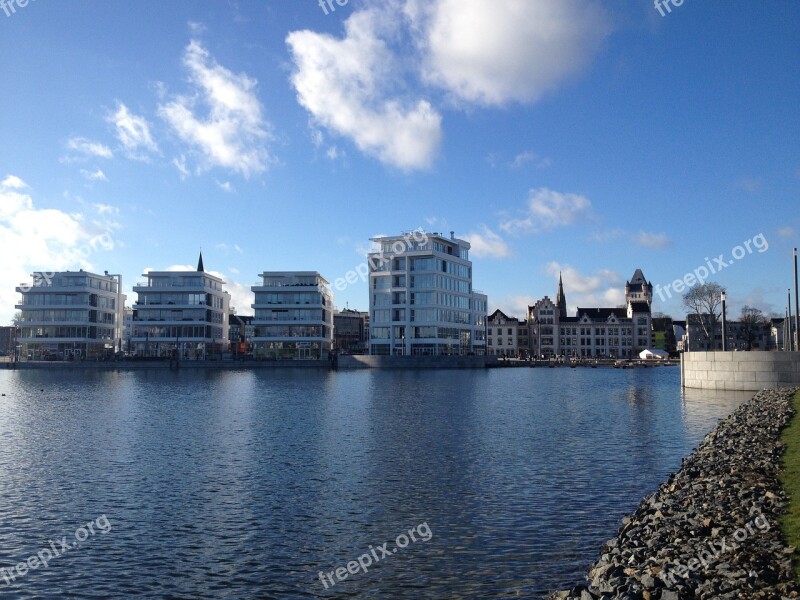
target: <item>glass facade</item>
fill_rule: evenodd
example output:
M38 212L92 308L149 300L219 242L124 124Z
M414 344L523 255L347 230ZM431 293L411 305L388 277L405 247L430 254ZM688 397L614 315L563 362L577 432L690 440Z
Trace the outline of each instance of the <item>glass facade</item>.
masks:
M304 359L326 359L333 346L333 295L328 286L328 282L318 273L313 272L262 273L262 284L252 288L255 296L253 325L254 329L253 341L255 358L263 360Z
M228 319L230 297L223 289L223 281L205 272L151 272L145 275L147 281L134 287L137 297L134 306L130 340L126 341L137 357L175 357L181 359L203 359L217 355L226 349L228 344Z
M32 274L32 284L23 284L16 289L21 295L16 308L20 311L18 345L16 349L19 360L57 360L98 359L111 357L118 348L121 335L121 310L124 298L120 293L118 275L98 275L83 271L73 272L41 272Z
M370 354L419 355L485 354L486 297L472 289L472 266L468 258L469 244L464 240L414 232L414 240L409 235L376 239L382 251L369 255L367 262L370 268Z

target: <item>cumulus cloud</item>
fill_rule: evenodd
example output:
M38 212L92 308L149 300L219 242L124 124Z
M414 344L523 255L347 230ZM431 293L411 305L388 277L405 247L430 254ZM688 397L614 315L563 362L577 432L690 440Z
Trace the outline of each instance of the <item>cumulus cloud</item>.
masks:
M537 188L529 191L528 204L526 214L521 218L507 220L500 225L501 229L512 234L536 233L560 227L567 226L588 218L591 214L591 203L585 196L569 193L561 193L545 188Z
M107 120L114 126L117 138L128 156L140 160L146 159L148 153L158 152L158 147L152 136L149 122L143 117L131 113L126 105L119 101L116 111L108 116Z
M23 189L28 187L26 183L20 178L16 176L12 175L7 175L5 179L0 183L0 189L11 190L18 190Z
M490 306L488 313L491 314L498 309L508 316L523 320L527 319L527 310L528 306L532 306L538 299L530 295L514 295L506 296L495 300L490 294L489 298Z
M424 80L442 88L461 100L481 105L502 105L512 102L528 103L536 100L585 68L596 54L611 29L609 19L599 3L585 0L479 0L406 0L405 13L411 22L422 57L422 73Z
M96 252L113 249L115 245L112 235L115 225L97 220L90 220L81 214L69 214L57 209L35 207L32 195L22 192L27 186L20 178L10 175L0 182L0 239L5 247L25 250L7 252L0 264L0 321L9 322L18 296L14 288L21 283L30 281L30 273L34 271L56 271L81 268L89 270L98 270L90 259Z
M625 303L624 291L625 279L614 271L607 269L601 269L591 274L582 273L572 266L552 261L545 266L545 272L553 277L554 281L561 275L570 312L574 314L575 309L579 306L586 307L614 307Z
M91 182L98 181L108 181L108 180L104 172L100 169L96 169L95 171L91 171L83 169L81 169L80 172L82 176L86 179Z
M181 155L173 159L172 163L176 168L179 171L181 180L185 180L190 174L185 155Z
M231 300L230 304L237 314L242 315L252 315L254 311L252 305L254 302L254 296L250 286L238 282L229 278L224 278L221 273L215 272L211 272L214 276L222 277L226 282L224 288L231 296Z
M479 258L505 258L510 256L511 252L506 242L496 233L485 225L481 227L479 232L471 232L464 237L470 243L471 247L470 251L473 256Z
M115 215L119 213L119 208L106 204L100 203L96 203L92 205L96 210L98 214L103 215Z
M400 68L397 58L381 37L391 37L396 17L384 14L376 9L355 12L345 21L346 34L343 39L307 30L291 32L286 39L295 67L291 79L299 102L313 117L315 124L352 140L360 150L386 164L407 171L430 168L435 157L442 137L440 115L427 100L392 91L399 86L394 72Z
M265 171L272 160L267 144L270 140L270 126L263 116L263 108L256 95L257 82L244 73L236 74L219 64L198 41L192 40L184 52L183 63L189 72L190 80L194 88L190 94L179 96L159 107L159 112L181 140L190 146L199 157L202 171L215 166L228 169L247 177ZM184 177L189 173L184 156L174 163ZM200 114L204 106L207 114Z
M510 166L514 169L520 169L526 166L531 165L538 169L543 169L552 166L552 160L547 157L542 157L532 151L528 150L520 153L512 160Z
M61 159L67 162L71 162L77 160L85 160L88 158L93 157L109 159L113 158L113 153L111 149L101 143L82 137L73 137L68 139L65 145L67 149L77 154L71 154Z

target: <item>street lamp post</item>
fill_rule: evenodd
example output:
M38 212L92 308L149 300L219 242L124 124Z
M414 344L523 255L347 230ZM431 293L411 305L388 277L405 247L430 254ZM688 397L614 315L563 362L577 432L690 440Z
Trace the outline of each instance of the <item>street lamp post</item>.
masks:
M727 350L726 341L726 295L724 291L721 295L722 311L722 350L723 352Z
M794 248L793 252L794 266L794 280L795 302L795 324L793 342L796 349L800 348L800 297L798 297L798 259L797 248ZM791 322L790 327L791 329Z
M787 302L788 320L788 348L790 352L794 350L793 340L792 321L792 314L791 293L791 289L788 289L787 292L788 304Z

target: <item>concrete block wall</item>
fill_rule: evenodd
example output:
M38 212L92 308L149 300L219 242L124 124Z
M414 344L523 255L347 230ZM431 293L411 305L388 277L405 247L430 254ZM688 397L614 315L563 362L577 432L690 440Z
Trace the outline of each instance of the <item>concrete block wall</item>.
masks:
M411 368L415 369L436 368L452 368L465 369L486 368L488 363L496 361L496 357L480 356L399 356L339 355L338 360L338 368L343 369L372 368Z
M683 387L700 389L754 391L769 388L800 386L800 352L766 352L762 351L742 352L730 352L712 351L684 353L681 358L681 380Z

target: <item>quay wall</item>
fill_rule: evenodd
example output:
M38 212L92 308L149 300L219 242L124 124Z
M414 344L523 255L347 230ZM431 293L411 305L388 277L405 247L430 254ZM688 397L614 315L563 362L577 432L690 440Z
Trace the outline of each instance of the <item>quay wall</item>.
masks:
M681 382L683 387L727 391L756 391L766 388L794 387L800 385L800 352L770 352L766 351L734 352L711 351L707 352L689 352L681 354Z

